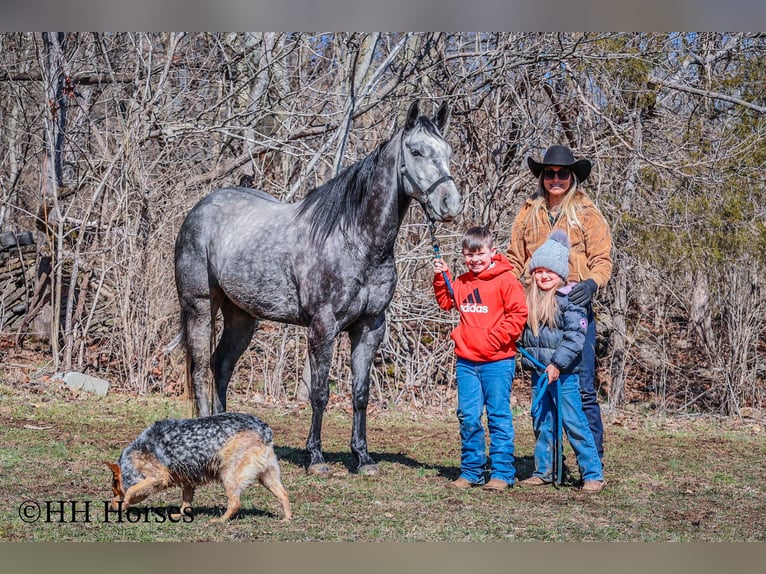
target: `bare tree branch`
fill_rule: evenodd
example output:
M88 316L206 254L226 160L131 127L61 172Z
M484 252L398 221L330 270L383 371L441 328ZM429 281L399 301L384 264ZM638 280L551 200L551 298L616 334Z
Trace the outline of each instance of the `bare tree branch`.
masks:
M707 98L716 99L733 103L758 112L762 114L766 112L766 106L759 106L736 97L708 90L703 90L680 84L676 82L661 79L656 77L649 78L650 89L652 84L665 86L669 88L684 92L702 96Z

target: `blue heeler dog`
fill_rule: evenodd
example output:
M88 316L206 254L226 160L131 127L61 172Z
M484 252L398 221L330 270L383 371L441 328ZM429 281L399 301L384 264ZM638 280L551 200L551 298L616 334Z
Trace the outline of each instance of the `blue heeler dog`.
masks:
M195 487L216 480L223 484L228 500L226 512L219 520L224 521L233 517L240 510L240 493L256 478L280 501L285 522L291 519L291 508L287 493L281 482L279 464L273 448L273 433L268 425L253 415L237 413L223 413L201 418L158 420L141 433L122 453L117 464L106 462L113 474L111 508L117 510L121 501L123 510L145 499L152 494L176 486L182 488L181 514L190 513Z

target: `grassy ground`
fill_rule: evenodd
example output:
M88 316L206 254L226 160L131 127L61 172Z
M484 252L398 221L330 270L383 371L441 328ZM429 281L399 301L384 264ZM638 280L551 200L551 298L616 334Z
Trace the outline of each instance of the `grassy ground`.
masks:
M241 403L233 396L229 409L257 413L273 427L284 483L292 500L294 520L281 523L278 503L265 489L255 485L245 492L240 516L226 525L210 522L224 511L225 497L219 484L197 489L194 521L187 523L162 522L154 510L180 504L180 490L165 491L143 502L146 515L131 516L136 522L105 520L104 503L110 496L110 473L102 461L116 459L121 449L154 419L186 415L188 407L179 399L113 394L101 399L43 383L27 388L0 386L0 540L31 541L588 541L766 541L766 445L762 423L716 419L669 419L621 412L607 423L606 490L598 495L583 495L574 487L511 490L493 495L480 490L453 492L444 485L459 474L459 443L455 414L423 415L401 410L370 410L367 441L383 472L374 479L355 475L349 447L351 421L345 400L326 413L323 439L325 454L334 471L330 480L306 476L304 448L311 410L307 406L277 407ZM527 409L515 411L518 477L531 475L533 436ZM571 466L575 459L567 444L565 453ZM43 512L36 521L35 503Z

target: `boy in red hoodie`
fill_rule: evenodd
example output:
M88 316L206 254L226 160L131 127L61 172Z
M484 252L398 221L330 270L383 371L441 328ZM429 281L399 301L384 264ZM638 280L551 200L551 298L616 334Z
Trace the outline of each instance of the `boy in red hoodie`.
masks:
M452 281L448 267L441 258L435 258L433 284L436 298L440 308L447 310L457 306L460 316L460 323L451 333L457 358L456 371L458 394L457 416L460 424L461 446L461 475L447 485L461 490L481 485L485 491L502 491L512 485L515 477L514 454L514 431L510 403L512 382L515 371L516 342L524 328L527 318L526 298L521 283L511 271L512 267L508 259L495 248L491 232L485 227L472 227L465 233L462 243L462 251L468 271ZM490 439L489 456L491 460L490 481L485 483L487 457L482 416L485 408ZM450 283L454 293L454 299L449 290Z

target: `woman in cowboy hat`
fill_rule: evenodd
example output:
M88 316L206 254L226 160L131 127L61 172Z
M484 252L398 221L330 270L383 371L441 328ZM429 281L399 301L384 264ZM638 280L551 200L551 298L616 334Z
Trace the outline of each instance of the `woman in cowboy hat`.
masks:
M596 326L591 303L591 299L598 289L605 286L612 273L611 236L609 227L602 213L579 186L588 178L592 166L588 159L576 160L571 150L562 144L549 147L540 163L528 157L528 166L538 181L537 189L525 202L513 222L507 256L514 268L514 273L526 283L530 280L529 262L533 253L544 243L554 229L561 229L566 233L571 246L569 257L569 280L575 282L569 296L571 301L586 308L588 312L588 326L582 356L582 371L580 375L580 384L583 408L595 440L599 456L603 459L603 426L594 383Z

